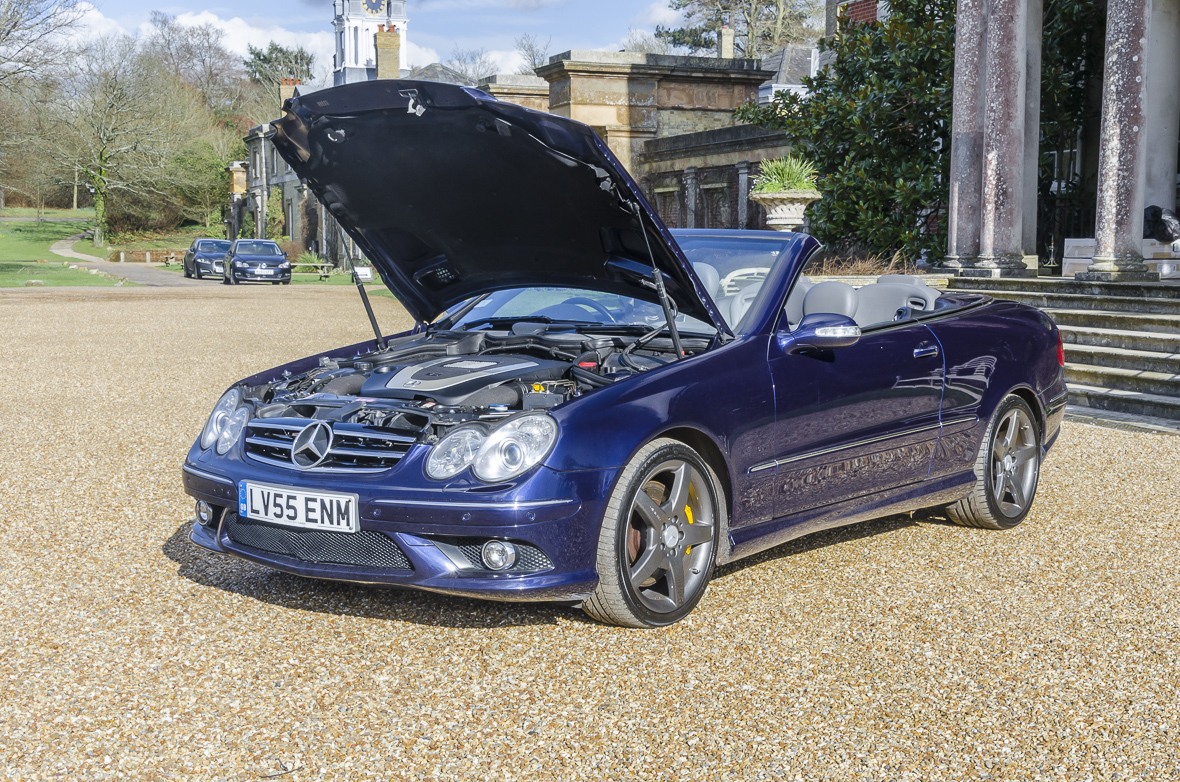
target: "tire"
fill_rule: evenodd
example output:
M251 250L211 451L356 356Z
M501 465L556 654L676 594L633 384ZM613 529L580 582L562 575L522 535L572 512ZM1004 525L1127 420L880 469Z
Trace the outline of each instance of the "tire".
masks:
M201 271L199 266L194 264L194 275L197 280L203 280L203 275Z
M231 285L231 278L229 274L227 274L223 276L222 284L226 285Z
M190 274L189 269L187 264L182 262L182 276L185 278L191 278L192 275Z
M1033 411L1022 398L1010 394L1001 402L992 418L974 466L977 481L969 495L946 508L948 518L962 526L1000 530L1013 528L1026 518L1035 498L1042 454L1041 443L1041 428Z
M272 285L278 285L282 283L279 281L274 281L273 280Z
M691 612L703 597L715 566L717 540L726 510L723 490L715 473L693 449L674 439L657 439L643 447L625 466L607 504L600 533L597 554L598 587L581 608L591 617L605 623L638 628L654 628L673 624Z
M287 281L282 281L283 286L284 285L288 285L291 284L291 281L289 280L285 280Z

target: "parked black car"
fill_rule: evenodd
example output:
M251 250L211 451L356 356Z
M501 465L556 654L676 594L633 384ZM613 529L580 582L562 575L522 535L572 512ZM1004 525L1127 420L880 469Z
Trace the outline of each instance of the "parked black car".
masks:
M195 277L201 280L204 276L220 275L224 274L224 259L231 246L231 241L222 239L197 238L187 250L183 260L183 273L185 277Z
M237 284L243 282L269 282L273 284L289 284L291 280L291 265L285 252L273 240L239 239L234 241L225 259L223 279L224 284Z

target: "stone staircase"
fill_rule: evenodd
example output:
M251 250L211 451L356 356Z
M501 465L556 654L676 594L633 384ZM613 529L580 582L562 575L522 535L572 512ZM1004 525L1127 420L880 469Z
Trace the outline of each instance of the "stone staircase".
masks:
M1018 279L956 278L949 281L949 290L980 293L1037 306L1051 316L1061 329L1066 351L1065 375L1073 405L1141 416L1180 420L1180 282L1145 283L1091 283L1059 278Z

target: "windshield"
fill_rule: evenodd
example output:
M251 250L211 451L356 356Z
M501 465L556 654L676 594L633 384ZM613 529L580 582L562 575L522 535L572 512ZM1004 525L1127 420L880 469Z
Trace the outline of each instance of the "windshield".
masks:
M282 252L278 245L272 242L260 241L239 241L236 247L235 254L242 255L279 256Z
M735 333L741 333L744 317L773 267L782 260L784 252L793 240L794 234L785 234L783 238L770 234L763 236L682 234L674 232L676 240L726 322Z
M534 319L545 322L567 322L611 326L638 326L646 328L655 328L665 323L663 311L659 305L638 299L593 290L553 287L532 287L497 291L483 297L452 327L468 329L511 321ZM679 316L676 323L682 332L711 335L716 332L713 326L694 318ZM454 308L456 312L461 311L467 302Z
M223 253L228 251L231 243L228 241L207 240L198 242L197 247L197 252L219 252Z

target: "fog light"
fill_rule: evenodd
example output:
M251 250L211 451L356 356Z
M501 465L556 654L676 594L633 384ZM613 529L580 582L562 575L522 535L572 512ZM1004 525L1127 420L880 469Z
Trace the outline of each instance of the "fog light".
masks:
M491 540L483 545L481 553L482 560L486 567L494 571L502 571L511 568L516 561L516 548L510 543L505 541Z
M202 500L196 502L195 512L197 521L203 525L207 525L211 523L213 519L213 508L206 502Z

